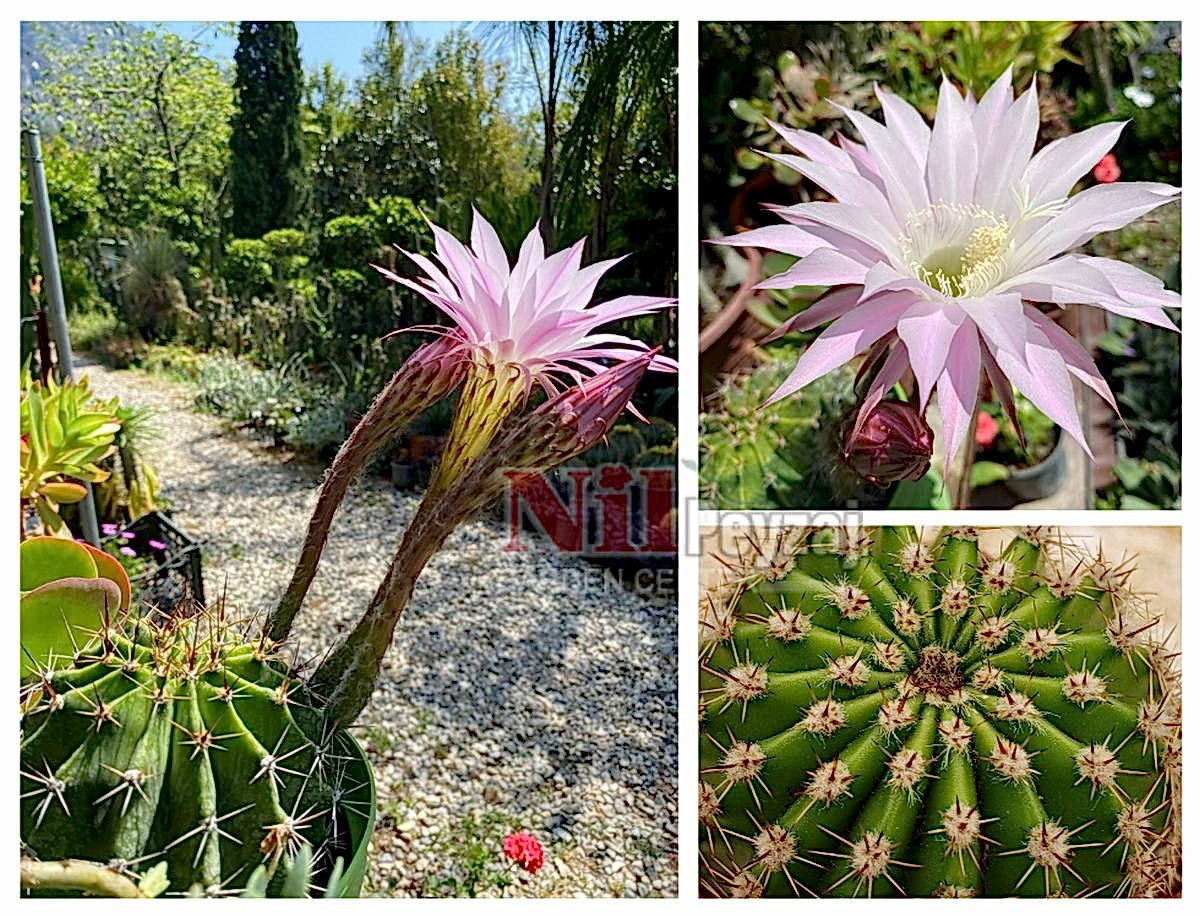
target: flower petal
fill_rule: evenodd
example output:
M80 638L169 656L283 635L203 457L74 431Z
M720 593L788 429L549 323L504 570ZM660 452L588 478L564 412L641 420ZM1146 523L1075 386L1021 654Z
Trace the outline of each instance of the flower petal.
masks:
M1069 372L1102 397L1119 416L1120 410L1111 389L1091 357L1078 341L1055 322L1032 306L1026 306L1027 319L1044 334L1049 342L1061 355Z
M1019 244L1011 257L1010 270L1015 273L1046 261L1089 240L1098 233L1121 228L1150 211L1178 197L1180 189L1165 184L1140 182L1121 182L1094 186L1072 197L1061 211Z
M907 348L918 386L919 398L919 409L923 412L951 353L951 347L965 318L957 307L926 301L914 304L896 324L897 333ZM968 338L978 335L972 324Z
M948 359L937 381L938 406L942 421L942 445L944 456L943 481L948 478L951 464L966 436L976 407L981 374L981 350L978 331L970 322L963 322L957 329L948 350Z
M860 262L829 248L821 248L802 259L786 271L760 282L755 288L760 290L787 289L798 286L829 286L847 284L862 284L868 268Z
M779 224L754 229L728 236L708 240L710 243L738 247L757 247L800 257L808 255L815 250L827 246L825 241L807 232L803 228L788 224Z
M765 340L770 341L792 332L801 332L810 330L842 315L860 303L860 287L854 286L834 288L801 312L791 317L769 334Z
M1064 359L1040 328L1031 325L1026 328L1026 342L1024 352L1018 355L1008 351L1000 351L995 354L998 365L1015 385L1034 405L1078 442L1090 459L1094 458L1083 431L1076 406L1074 388Z
M1034 207L1065 198L1078 180L1089 172L1092 168L1115 144L1126 122L1106 122L1051 142L1033 157L1024 173L1024 183L1028 189L1030 205Z
M905 293L883 295L855 308L832 323L802 354L793 370L767 402L772 403L797 391L815 379L846 363L881 337L895 328L896 322L912 304L912 297Z
M960 203L973 201L977 168L977 150L973 123L962 96L949 80L943 77L940 88L937 111L933 126L925 172L930 202Z
M924 168L928 156L931 134L931 129L917 110L905 100L875 84L874 90L884 112L886 126L905 146L919 167Z

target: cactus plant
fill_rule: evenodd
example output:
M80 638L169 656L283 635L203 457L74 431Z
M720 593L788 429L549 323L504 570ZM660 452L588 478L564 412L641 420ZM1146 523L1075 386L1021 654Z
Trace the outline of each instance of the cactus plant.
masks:
M871 531L785 530L772 541L753 541L735 577L706 596L701 628L700 881L708 896L854 896L1159 896L1176 894L1180 883L1180 691L1174 656L1155 637L1157 620L1128 586L1129 567L1087 557L1068 541L1042 530L1025 530L993 556L983 552L973 530L946 530L930 541L911 529L883 528Z
M854 422L854 373L846 368L833 372L791 398L767 404L772 394L787 376L795 350L786 346L766 350L767 360L760 367L724 382L701 418L700 453L700 495L704 506L716 509L747 509L829 507L855 500L860 506L882 503L886 493L866 480L846 462L844 436Z
M357 893L374 815L372 778L347 730L371 698L402 613L424 566L458 525L497 499L514 479L542 473L595 445L612 429L648 369L674 370L657 349L618 335L591 335L597 324L672 305L674 300L631 296L586 309L599 274L612 262L579 271L582 244L546 259L536 227L530 234L513 271L494 231L476 215L472 253L435 226L439 256L455 282L419 255L413 258L432 275L434 287L416 287L461 323L411 355L348 438L323 483L289 587L264 622L234 620L224 606L123 612L116 584L102 594L92 624L70 621L71 648L34 662L22 689L21 797L22 841L31 859L22 866L32 888L84 888L93 882L112 890L110 872L165 871L170 893L226 895L240 885L260 894L296 895L326 886ZM285 661L287 640L312 580L334 516L350 483L380 447L424 409L462 384L449 439L435 474L365 614L314 667ZM98 562L82 567L77 590L109 568ZM534 383L547 390L548 399L525 410Z
M325 854L347 853L347 812L365 807L362 784L346 777L352 754L343 735L324 731L321 712L306 701L295 674L276 657L276 648L266 637L250 638L219 604L190 616L183 609L164 616L135 615L123 621L107 615L87 646L38 670L23 692L22 815L24 845L38 856L80 858L121 869L165 862L175 890L195 888L215 895L266 864L275 890L284 888L291 863L305 843Z

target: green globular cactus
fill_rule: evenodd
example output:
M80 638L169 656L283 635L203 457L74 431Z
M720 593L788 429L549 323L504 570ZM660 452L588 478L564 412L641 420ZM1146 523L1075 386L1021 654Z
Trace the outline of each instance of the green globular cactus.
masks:
M180 613L104 621L87 646L39 671L22 689L21 802L22 841L27 854L42 861L73 859L105 865L131 876L165 863L170 891L195 895L232 895L262 866L273 890L291 889L289 874L302 847L312 846L318 862L330 864L346 852L347 817L366 790L346 777L347 741L340 733L326 742L321 712L305 702L300 685L265 637L248 639L220 605L190 616Z
M822 377L792 397L770 404L765 404L787 376L795 359L783 348L759 368L724 382L701 417L700 450L700 496L704 507L718 509L823 507L835 504L868 488L865 482L847 468L839 458L841 423L854 398L853 373L848 368Z
M732 580L707 595L701 617L700 882L705 896L1171 896L1180 891L1181 699L1174 654L1153 637L1159 622L1128 586L1129 566L1113 566L1042 530L1026 530L992 557L981 551L973 530L951 530L925 541L912 529L886 528L871 531L787 530L749 550Z

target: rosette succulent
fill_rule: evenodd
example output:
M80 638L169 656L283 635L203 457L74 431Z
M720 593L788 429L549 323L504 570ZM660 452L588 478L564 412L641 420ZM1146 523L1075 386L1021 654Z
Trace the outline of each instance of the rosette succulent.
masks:
M708 595L702 613L699 819L701 891L712 896L1170 896L1181 883L1181 698L1176 656L1160 640L1157 618L1128 587L1130 568L1083 555L1048 531L1026 530L993 555L982 551L973 530L949 530L930 541L911 529L886 528L865 532L785 531L764 545L755 542L732 580Z

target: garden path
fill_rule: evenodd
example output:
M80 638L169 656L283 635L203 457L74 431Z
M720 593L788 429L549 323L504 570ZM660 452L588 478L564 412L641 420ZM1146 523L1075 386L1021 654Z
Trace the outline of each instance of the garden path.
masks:
M464 894L460 883L471 865L514 880L504 894L538 896L671 896L677 890L676 622L673 603L618 587L584 561L552 551L547 542L526 536L527 552L505 552L508 534L500 523L483 519L461 527L426 568L385 662L381 682L356 731L375 767L379 806L365 893L396 896ZM314 499L322 467L299 460L286 462L263 445L194 410L188 388L135 370L114 371L82 358L79 362L98 395L154 408L161 437L150 451L179 526L202 540L206 594L249 614L267 610L287 583ZM333 528L320 572L295 628L300 659L316 657L364 610L418 501L381 482L366 479L352 488ZM522 829L533 832L546 846L545 867L533 876L516 869L500 855L499 836ZM477 893L500 894L484 880Z

